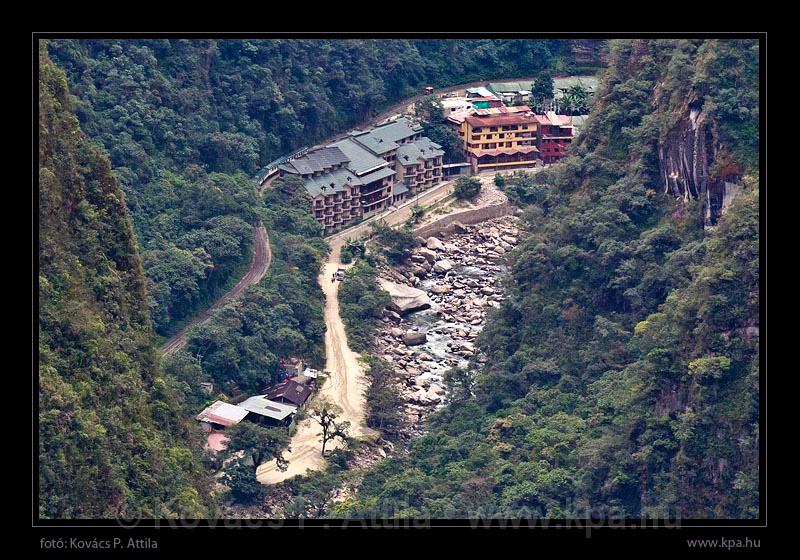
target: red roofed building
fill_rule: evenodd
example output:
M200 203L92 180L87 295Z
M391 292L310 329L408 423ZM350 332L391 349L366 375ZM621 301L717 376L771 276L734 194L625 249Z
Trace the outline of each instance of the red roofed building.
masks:
M460 133L468 159L472 165L473 172L489 169L505 169L517 167L531 167L536 165L539 151L536 146L538 122L532 112L503 112L491 113L487 112L466 116L461 126Z
M541 159L547 164L556 162L561 159L567 146L571 144L573 137L574 128L572 124L572 117L564 115L556 115L556 112L549 111L542 115L534 115L538 123L539 147Z

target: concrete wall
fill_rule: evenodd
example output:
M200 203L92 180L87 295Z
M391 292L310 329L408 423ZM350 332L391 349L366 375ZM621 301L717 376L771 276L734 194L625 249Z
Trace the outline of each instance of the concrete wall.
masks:
M518 209L509 202L499 204L460 212L446 216L434 222L415 229L413 234L417 237L421 237L426 238L439 233L444 233L449 234L453 232L453 225L457 222L466 225L475 224L490 219L502 216L515 214Z

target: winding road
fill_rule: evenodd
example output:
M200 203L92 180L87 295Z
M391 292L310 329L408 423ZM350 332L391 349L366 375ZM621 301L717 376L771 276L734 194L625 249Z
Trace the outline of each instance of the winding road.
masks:
M205 323L213 316L214 312L245 290L249 286L259 282L269 269L272 255L266 230L263 226L253 227L254 241L254 250L250 267L246 273L233 288L220 297L215 303L200 314L162 345L159 349L164 357L172 355L185 346L188 340L189 331L194 327Z

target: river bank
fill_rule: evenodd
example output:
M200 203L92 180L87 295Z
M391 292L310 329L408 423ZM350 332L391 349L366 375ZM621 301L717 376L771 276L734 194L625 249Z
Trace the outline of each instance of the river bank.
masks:
M407 441L424 433L425 421L430 414L445 404L448 398L443 376L450 369L456 367L467 368L471 361L480 363L485 359L475 346L475 340L482 329L488 309L500 306L503 300L502 276L506 272L505 255L519 243L520 232L519 219L514 216L501 216L476 225L455 224L452 232L424 239L424 245L415 249L407 264L393 267L386 265L380 266L378 282L394 296L395 310L386 310L376 336L374 354L392 365L396 376L396 386L404 401L403 419L405 424L399 434L401 440Z

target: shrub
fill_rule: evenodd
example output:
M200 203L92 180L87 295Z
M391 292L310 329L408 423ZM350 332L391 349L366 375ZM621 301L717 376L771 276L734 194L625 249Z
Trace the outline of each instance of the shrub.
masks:
M454 194L456 198L461 200L466 199L472 199L480 192L482 185L478 178L462 176L457 179L454 190Z

